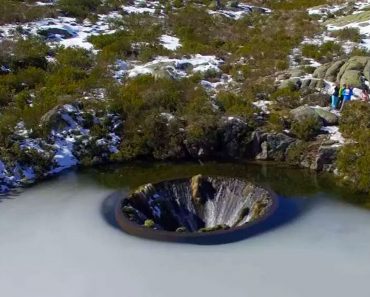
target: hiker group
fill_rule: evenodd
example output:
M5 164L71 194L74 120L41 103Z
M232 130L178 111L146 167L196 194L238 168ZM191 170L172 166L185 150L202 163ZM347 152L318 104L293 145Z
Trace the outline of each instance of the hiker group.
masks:
M353 87L344 83L341 87L339 83L338 82L335 86L334 91L331 97L331 109L335 110L339 110L342 111L346 103L347 103L352 99L353 93ZM363 81L362 88L361 99L365 101L369 100L369 87Z

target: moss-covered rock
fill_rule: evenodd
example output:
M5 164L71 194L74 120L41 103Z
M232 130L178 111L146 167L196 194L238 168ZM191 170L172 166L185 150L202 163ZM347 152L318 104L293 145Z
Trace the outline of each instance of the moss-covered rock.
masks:
M329 81L334 81L337 79L337 75L342 66L345 64L345 60L341 60L333 63L327 70L325 74L325 79Z
M149 219L147 219L146 221L145 219L144 226L144 227L153 229L155 226L155 222L153 220Z
M337 125L338 123L338 116L333 113L320 108L314 108L315 111L324 122L324 125L329 126L333 125Z
M361 71L357 70L346 70L342 76L341 77L340 81L341 85L345 84L350 85L353 87L361 87L361 80L360 82L361 75Z
M309 106L300 106L300 107L293 109L290 112L291 116L293 120L299 122L304 120L309 117L313 117L317 119L319 119L319 115L315 112L315 109Z
M326 73L331 65L332 64L328 63L323 65L322 65L317 68L314 72L312 76L314 77L312 78L317 78L321 79L324 78Z

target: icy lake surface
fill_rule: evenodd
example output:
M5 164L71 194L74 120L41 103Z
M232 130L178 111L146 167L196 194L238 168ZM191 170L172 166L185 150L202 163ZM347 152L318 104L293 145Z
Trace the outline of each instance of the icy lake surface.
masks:
M212 246L203 246L165 243L149 241L129 236L112 227L106 223L100 213L102 202L112 190L99 185L84 174L70 173L26 190L14 199L4 199L0 204L0 295L8 297L90 297L113 296L144 297L233 296L263 296L306 297L317 296L355 297L368 296L368 281L370 277L370 212L333 200L326 199L324 194L317 193L305 207L305 211L293 221L269 232L231 244Z

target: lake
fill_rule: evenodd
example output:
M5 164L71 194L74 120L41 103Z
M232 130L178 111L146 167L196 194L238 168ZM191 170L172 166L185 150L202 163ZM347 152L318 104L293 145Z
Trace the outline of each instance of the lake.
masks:
M8 199L0 200L0 296L13 297L92 297L116 295L133 297L238 296L337 296L368 296L367 282L370 277L370 212L346 201L361 202L364 197L338 185L331 175L318 175L309 171L259 164L208 163L203 166L196 164L156 164L136 163L69 172L24 190ZM102 206L110 194L118 189L127 192L145 183L200 174L242 177L272 189L278 194L282 202L279 207L294 206L294 213L286 222L264 232L233 243L217 245L196 245L150 241L128 235L111 225L102 214Z

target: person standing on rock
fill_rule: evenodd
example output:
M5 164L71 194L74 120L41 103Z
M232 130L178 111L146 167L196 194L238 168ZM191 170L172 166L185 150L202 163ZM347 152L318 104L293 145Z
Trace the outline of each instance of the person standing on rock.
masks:
M364 101L368 101L369 99L369 87L366 82L366 80L364 76L362 76L360 80L361 80L361 89L362 91L361 95L361 99Z
M340 87L338 83L336 83L333 94L332 93L331 100L331 109L335 110L337 108L338 104L340 91Z
M346 85L345 83L340 87L339 92L339 94L337 106L337 109L340 109L342 105L343 101L343 92L345 88L346 90Z
M340 111L342 111L346 103L350 101L353 94L353 89L349 84L349 86L343 89L343 101Z
M366 101L370 100L369 99L369 94L368 89L363 89L361 95L361 100Z

